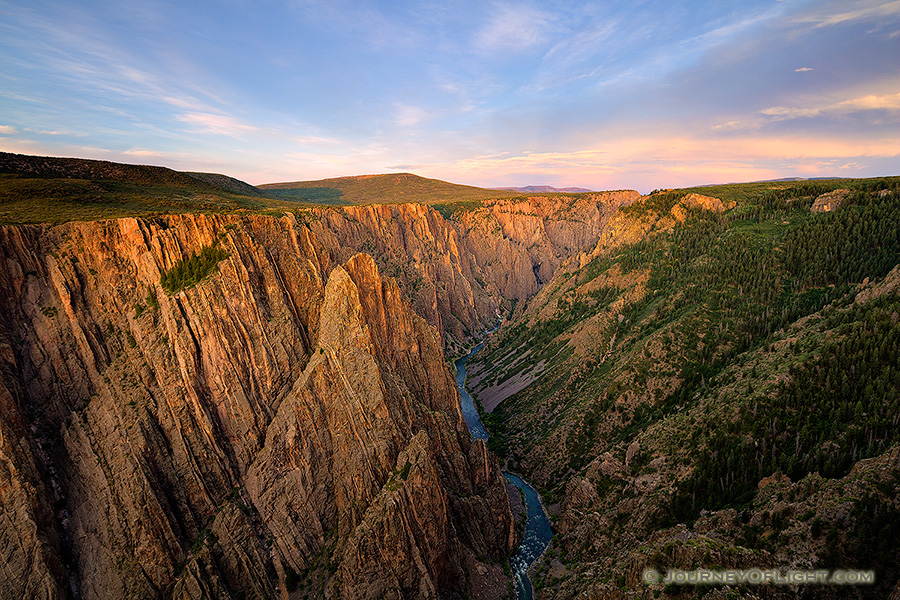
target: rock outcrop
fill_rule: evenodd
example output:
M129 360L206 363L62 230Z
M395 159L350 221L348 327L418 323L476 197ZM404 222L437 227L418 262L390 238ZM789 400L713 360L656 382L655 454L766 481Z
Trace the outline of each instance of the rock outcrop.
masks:
M0 227L0 324L6 343L0 346L0 502L4 517L0 527L4 580L0 598L98 598L161 597L166 598L299 597L300 591L323 590L330 598L438 598L464 594L470 565L501 560L514 546L514 530L498 461L478 442L472 443L460 413L456 388L442 356L440 335L410 309L393 279L383 279L371 257L349 253L293 218L184 215L35 227ZM214 273L195 286L168 295L159 287L161 273L212 244L228 252Z
M310 227L317 237L338 260L346 260L357 251L372 255L382 271L397 280L416 312L443 333L448 343L461 345L494 320L503 300L501 292L484 279L480 268L464 252L458 235L452 224L431 208L416 204L382 205L318 209L312 213Z
M850 190L846 189L839 189L819 195L815 200L809 210L814 213L830 212L838 209L850 194Z
M698 209L707 210L717 213L721 213L736 206L736 202L732 200L724 202L718 198L695 193L691 193L684 196L679 203L674 206L671 210L671 214L674 219L682 224L686 219L688 214L687 210L694 210Z

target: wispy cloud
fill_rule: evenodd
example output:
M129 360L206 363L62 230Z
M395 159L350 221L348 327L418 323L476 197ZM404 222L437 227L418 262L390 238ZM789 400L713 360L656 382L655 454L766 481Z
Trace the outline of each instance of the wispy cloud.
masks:
M809 67L800 67L802 68L798 68L794 69L794 72L809 72L814 70L813 68Z
M620 19L607 18L593 24L587 29L583 31L577 31L557 42L544 56L544 60L551 60L558 65L572 64L592 57L602 48L604 43L614 36L619 30L621 23Z
M792 107L777 106L770 107L760 111L760 114L768 116L776 120L783 120L819 116L822 112L822 108L808 108Z
M887 111L900 111L900 93L896 94L882 95L871 94L825 105L806 107L791 107L777 106L764 109L759 113L777 120L782 120L813 117L831 114L845 114L857 112L878 110Z
M34 134L45 136L72 137L85 137L87 134L83 132L79 132L67 130L50 130L26 128L22 131Z
M900 110L900 93L897 94L880 96L872 94L849 100L838 103L834 108L854 110Z
M416 106L401 104L396 107L395 118L396 123L403 127L408 127L416 125L428 119L430 115L426 110Z
M195 131L207 132L224 135L239 137L250 132L255 132L259 130L258 127L246 124L231 116L223 114L192 112L175 117L178 120L192 125Z
M798 18L797 22L810 24L815 28L829 27L854 22L876 21L891 17L900 17L900 1L896 0L885 2L877 2L854 0L841 0Z
M0 125L0 135L15 135L17 132L16 128L11 126L5 125Z
M555 27L552 14L521 3L516 4L503 2L494 4L488 22L475 36L475 47L485 53L508 52L522 52L548 42L548 32Z
M175 153L137 148L133 148L123 152L124 155L142 158L151 158L168 159L172 158L176 155Z

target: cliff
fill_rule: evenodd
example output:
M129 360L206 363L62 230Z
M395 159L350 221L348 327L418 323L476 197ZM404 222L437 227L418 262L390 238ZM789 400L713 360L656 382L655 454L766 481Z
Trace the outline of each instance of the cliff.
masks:
M495 322L499 313L536 293L570 254L592 249L614 223L618 209L637 200L641 195L633 191L598 193L576 197L540 197L493 200L473 208L459 210L446 218L432 208L417 204L375 205L316 209L304 214L317 238L340 260L346 260L353 252L362 251L372 255L381 270L396 278L417 313L444 334L448 353L460 352L478 332Z
M414 204L305 209L279 217L195 214L0 228L0 434L0 502L9 518L0 528L8 597L290 597L323 590L327 597L489 597L506 586L500 566L515 542L508 500L496 459L481 442L471 443L459 410L457 391L441 352L459 350L510 306L534 293L569 253L593 249L620 207L638 196L628 192L580 197L498 201L446 217L432 208ZM160 278L212 247L224 258L198 284L167 293Z
M467 580L499 572L484 565L506 557L515 543L508 501L496 459L479 442L471 443L460 413L456 388L444 361L439 334L410 309L393 279L383 279L371 258L339 250L293 217L181 216L0 228L0 333L3 339L0 396L0 500L5 518L0 526L5 581L0 597L169 598L296 597L318 588L331 598L450 597L466 593ZM228 255L198 284L167 295L160 287L161 274L213 244Z
M461 214L458 229L467 251L482 268L487 279L496 285L502 296L523 301L536 293L544 283L549 281L560 264L572 254L592 247L600 238L620 207L629 205L641 197L636 191L616 191L590 194L576 199L565 197L534 197L527 199L497 200L486 203L482 208Z

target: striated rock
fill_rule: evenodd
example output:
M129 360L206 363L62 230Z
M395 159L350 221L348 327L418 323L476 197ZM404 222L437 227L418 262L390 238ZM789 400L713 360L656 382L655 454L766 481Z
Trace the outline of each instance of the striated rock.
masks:
M309 227L335 262L346 262L356 252L365 252L373 257L380 270L395 278L416 312L445 336L445 346L451 352L461 352L476 334L493 323L507 300L524 300L537 292L570 254L592 248L614 222L618 208L635 200L641 196L633 191L595 193L581 198L541 197L488 201L480 208L458 213L449 221L432 208L417 204L389 204L322 208L309 211Z
M496 319L497 311L503 299L497 288L485 281L483 274L467 255L461 253L459 236L451 224L436 211L426 206L415 204L383 205L315 209L310 228L338 263L345 261L358 251L370 254L383 272L396 279L417 313L446 336L461 343Z
M480 442L472 443L460 413L456 388L442 356L440 335L408 307L395 281L381 277L374 261L323 240L294 217L182 215L36 227L0 227L0 328L9 334L0 377L0 499L6 519L0 528L6 579L0 598L63 597L70 582L81 598L169 597L176 598L283 597L300 586L323 590L332 598L382 597L429 598L464 593L469 565L499 560L511 551L515 535L499 464ZM159 286L161 273L213 243L229 255L198 285L168 295Z
M0 383L0 514L4 515L0 523L0 574L4 597L17 598L57 598L65 596L65 574L60 558L59 540L53 518L50 492L44 484L21 412L21 393L14 381L16 366L11 347L4 340L0 345L0 371L3 377Z
M573 253L585 250L596 244L607 229L620 207L628 204L641 197L637 191L619 191L590 194L576 199L561 197L535 197L526 202L518 200L497 200L486 203L483 208L463 214L460 218L459 233L467 250L484 270L487 279L495 284L504 297L524 300L537 292L542 284L550 280L559 265Z

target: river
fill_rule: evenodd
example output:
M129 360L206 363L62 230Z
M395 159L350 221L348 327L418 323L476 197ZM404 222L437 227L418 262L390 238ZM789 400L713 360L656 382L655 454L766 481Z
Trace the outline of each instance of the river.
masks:
M523 492L527 508L526 529L524 537L510 560L510 564L516 587L517 600L533 600L533 589L526 570L543 552L553 535L549 520L538 495L531 485L514 473L504 472L505 478ZM456 379L460 393L462 413L473 438L488 441L488 433L481 421L472 397L465 388L466 376L466 362L481 350L483 343L479 343L470 353L456 361Z

